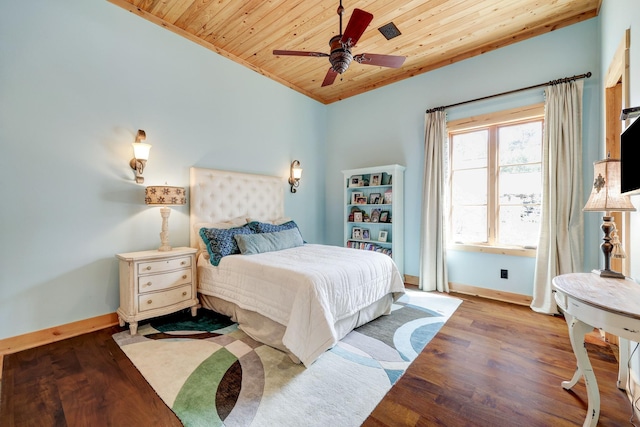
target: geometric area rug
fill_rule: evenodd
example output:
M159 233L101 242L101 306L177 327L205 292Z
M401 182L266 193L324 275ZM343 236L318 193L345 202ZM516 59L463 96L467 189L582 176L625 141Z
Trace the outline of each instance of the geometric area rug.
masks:
M229 318L201 308L196 318L185 312L152 320L139 327L137 335L131 336L128 330L112 335L116 342L164 402L187 427L212 426L240 427L253 426L360 426L392 386L458 307L461 300L443 294L408 290L405 295L394 303L392 312L354 330L307 368L294 362L284 353L251 339Z

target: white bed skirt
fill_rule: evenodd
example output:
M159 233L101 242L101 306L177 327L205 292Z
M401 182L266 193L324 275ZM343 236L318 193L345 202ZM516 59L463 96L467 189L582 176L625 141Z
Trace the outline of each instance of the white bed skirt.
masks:
M239 324L239 328L243 330L247 335L256 340L286 353L294 363L301 363L299 358L290 352L282 342L282 338L286 330L285 326L255 312L243 309L235 304L210 295L199 294L199 298L203 308L211 310L229 317ZM384 314L389 313L393 300L392 293L387 295L353 315L335 322L334 327L339 340L345 336L354 329L375 319Z

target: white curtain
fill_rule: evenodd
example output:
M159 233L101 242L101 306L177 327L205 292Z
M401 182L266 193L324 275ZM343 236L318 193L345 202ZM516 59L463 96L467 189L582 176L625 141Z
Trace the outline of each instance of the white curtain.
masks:
M446 265L445 189L447 148L446 111L435 111L426 113L425 124L425 146L422 213L421 222L420 274L419 288L425 291L449 292Z
M574 81L548 86L545 91L545 127L543 139L543 186L541 228L536 260L533 295L531 307L536 312L551 314L558 313L552 291L552 279L557 275L582 271L583 249L582 146L582 103L583 81Z

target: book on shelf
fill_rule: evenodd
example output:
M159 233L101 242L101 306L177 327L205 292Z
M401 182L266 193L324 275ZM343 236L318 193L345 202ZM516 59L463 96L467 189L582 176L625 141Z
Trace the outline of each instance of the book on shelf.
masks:
M349 240L346 246L350 248L362 250L366 250L378 252L385 254L392 257L392 249L383 247L374 243L366 242L359 241Z

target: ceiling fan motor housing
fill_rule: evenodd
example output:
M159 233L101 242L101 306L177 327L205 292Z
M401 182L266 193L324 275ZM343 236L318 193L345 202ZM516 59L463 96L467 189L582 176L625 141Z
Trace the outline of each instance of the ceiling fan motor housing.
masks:
M341 42L342 35L339 35L332 37L329 43L331 50L329 58L333 70L337 73L341 74L345 72L353 59L350 49L345 47Z

